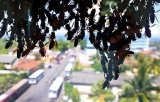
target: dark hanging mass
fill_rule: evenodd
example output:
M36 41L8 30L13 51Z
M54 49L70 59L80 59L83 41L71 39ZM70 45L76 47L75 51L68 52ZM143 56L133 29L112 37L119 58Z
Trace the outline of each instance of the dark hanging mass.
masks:
M58 46L56 39L56 30L63 28L67 30L66 36L67 40L73 41L75 48L80 41L84 39L86 30L89 34L89 40L93 45L99 52L101 56L101 60L102 68L104 72L105 81L102 86L103 89L109 87L109 83L112 79L117 80L119 76L120 72L119 66L124 62L125 58L130 56L135 53L130 50L131 41L135 41L141 37L142 33L141 31L143 27L145 30L145 34L149 39L151 36L151 32L150 27L154 26L154 23L157 19L155 13L159 11L154 11L154 6L160 2L160 0L104 0L0 0L0 38L2 38L5 34L7 37L5 48L7 49L12 46L13 42L17 42L17 49L13 52L17 52L17 58L26 57L35 47L39 47L39 53L44 57L46 54L45 44L49 44L49 49L57 48ZM108 63L108 66L105 64Z

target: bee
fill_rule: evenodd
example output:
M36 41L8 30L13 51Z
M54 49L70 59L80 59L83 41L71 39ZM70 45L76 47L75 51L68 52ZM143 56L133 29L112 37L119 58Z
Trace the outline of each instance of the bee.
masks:
M93 3L96 5L98 1L99 0L93 0Z
M155 10L153 6L152 4L151 8L150 19L150 20L153 25L154 22L156 17L157 22L158 20L155 14L156 12L160 11L160 10L159 10L155 12Z
M31 50L32 49L28 48L25 50L24 51L22 54L22 57L27 57L28 53L29 54Z
M79 24L79 17L78 13L75 17L75 25L74 29L76 29L77 31Z
M98 22L97 30L100 31L101 31L101 30L105 23L106 22L105 17L106 16L100 16L100 18Z
M8 40L5 46L5 49L7 49L11 47L13 43L13 41L12 40Z
M129 51L127 54L126 58L131 56L135 53L133 51Z
M24 42L19 42L17 47L19 50L20 52L21 50L21 54L24 50Z
M55 40L51 40L49 44L49 49L51 50L53 48L58 48L58 45L56 40L54 39Z
M130 28L131 29L126 29L125 32L127 35L133 35L135 33L140 33L140 29L142 29L142 27L138 25L135 26Z
M125 35L120 32L122 31L119 30L115 30L117 31L114 31L112 36L110 37L109 41L112 45L113 44L125 37Z
M50 13L48 13L50 12L45 9L44 12L46 15L48 19L49 24L51 25L52 19L52 17Z
M54 41L52 39L49 44L49 50L51 50L54 46Z
M142 34L140 33L136 33L136 37L139 38L143 37L142 36Z
M117 80L119 76L120 72L120 68L119 65L123 63L123 59L122 58L116 59L114 58L113 62L114 68L113 66L114 74L114 79Z
M89 22L89 26L93 25L94 21L94 17L96 12L96 9L92 9L91 14L90 12Z
M43 58L46 54L46 51L44 47L44 45L42 41L39 42L39 48L40 46L39 52Z
M136 25L136 21L134 17L131 13L126 11L126 12L123 14L129 18L129 25L131 26L135 26Z
M113 13L116 18L120 18L120 16L121 16L119 11L118 10L114 10Z
M7 29L7 23L8 23L6 18L2 20L4 20L3 23L3 27L2 25L0 33L0 37L1 39L4 35Z
M46 49L43 47L42 46L39 50L39 54L40 53L42 57L45 57L46 53Z
M108 28L109 32L112 32L114 30L115 26L116 22L117 23L116 19L112 16L109 16L108 20L109 18L109 30Z
M103 84L101 85L103 90L104 89L107 88L105 87L109 88L109 84L110 84L108 80L105 80Z
M45 29L46 25L45 26L45 21L41 21L41 28L44 29Z
M44 33L49 33L49 27L46 27L44 31Z
M145 30L145 35L150 38L151 38L151 31L149 27L150 27L148 18L146 21Z
M132 41L136 41L136 37L135 34L132 34L128 36L128 39L131 39Z
M52 32L50 36L50 41L45 44L45 45L49 43L49 49L51 50L53 48L58 48L58 46L57 42L55 38L57 38L55 36L55 32Z
M22 55L22 53L18 47L17 52L17 58L19 59Z
M65 26L66 30L68 30L67 35L66 33L67 39L67 40L71 40L74 34L73 30L72 32L70 26L71 25L67 24Z
M77 47L79 40L78 36L75 37L75 38L70 41L73 42L74 42L74 47Z
M95 43L95 36L92 29L89 30L90 36L89 34L89 39L92 45L93 44Z
M35 48L35 44L31 43L30 40L26 39L27 45L26 44L27 48L22 52L22 57L26 57L30 52L31 51ZM22 50L22 49L21 48L21 50Z
M92 8L92 0L84 0L89 2L86 3L89 5L86 5L90 8Z
M79 39L83 40L85 36L85 32L84 29L82 29L80 35L79 33L78 38L81 38Z

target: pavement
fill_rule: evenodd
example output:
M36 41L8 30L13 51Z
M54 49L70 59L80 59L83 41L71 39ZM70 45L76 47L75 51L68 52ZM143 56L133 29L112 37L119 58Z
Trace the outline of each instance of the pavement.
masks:
M64 72L63 74L63 71L65 67L68 63L68 61L69 57L67 57L61 61L61 64L57 65L59 64L54 64L51 69L47 68L45 69L44 76L37 84L33 85L30 86L29 89L28 89L14 102L60 102L62 97L63 91L61 91L61 93L58 98L54 100L50 100L48 97L49 86L50 87L52 83L52 80L58 76L63 76Z

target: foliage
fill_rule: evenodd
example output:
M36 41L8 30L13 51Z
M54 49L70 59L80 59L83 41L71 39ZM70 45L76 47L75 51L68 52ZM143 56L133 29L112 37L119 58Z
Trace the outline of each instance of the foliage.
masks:
M96 71L103 72L101 63L99 61L95 60L93 64L91 65L91 69L92 68Z
M58 49L56 50L63 51L64 51L70 48L73 48L74 47L73 44L68 41L59 40L58 45Z
M107 89L107 90L102 89L100 86L101 86L101 82L99 79L98 83L93 85L91 89L91 93L93 93L89 95L89 98L94 100L92 101L95 102L112 102L114 100L114 96L111 91L112 90Z
M153 59L153 61L150 57L150 56L145 55L141 54L137 53L139 54L135 54L135 58L137 61L139 66L140 65L144 65L147 70L146 72L151 74L158 75L156 76L160 75L160 69L159 71L160 67L159 68L160 64L160 60L158 59Z
M95 62L91 65L91 69L92 68L96 71L103 72L101 62L100 64L100 59L101 59L99 54L98 53L90 57L90 61L91 60Z
M64 85L65 94L71 99L72 99L73 102L80 102L80 94L76 88L74 88L72 84L66 82Z
M85 48L86 46L86 40L84 39L80 41L79 44L81 47L81 48Z
M6 91L6 90L14 84L18 82L20 80L24 78L27 78L28 75L25 73L19 75L15 74L4 74L0 75L0 92Z
M139 69L137 75L135 75L134 79L127 80L125 84L123 86L122 84L123 93L121 97L120 102L125 102L127 100L131 102L150 102L157 101L159 100L157 94L156 95L151 93L151 91L155 91L158 92L160 91L160 87L158 86L156 87L152 86L152 82L154 81L155 77L153 76L154 77L149 77L147 72L147 68L143 65L145 64L141 64L139 67Z
M101 59L99 54L97 52L97 54L90 56L90 60L96 61L94 60L100 60Z
M121 72L125 72L127 70L131 70L132 68L132 66L128 64L124 64L120 66L121 68Z
M0 54L7 54L8 53L8 49L4 49L6 48L4 47L6 43L6 39L2 38L1 40L0 38ZM16 47L17 44L14 42L10 48L11 48L11 49Z
M80 63L78 60L75 64L75 66L73 70L74 71L80 71L86 66L84 66L81 64Z
M4 64L0 64L0 70L5 70L5 68Z

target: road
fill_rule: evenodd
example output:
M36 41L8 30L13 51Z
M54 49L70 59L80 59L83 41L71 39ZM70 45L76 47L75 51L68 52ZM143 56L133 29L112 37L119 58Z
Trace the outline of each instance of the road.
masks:
M68 61L69 57L67 57L63 60L62 60L60 65L55 65L50 69L46 68L44 73L44 77L36 84L35 85L31 85L30 88L25 91L16 101L17 102L60 102L60 98L58 98L55 100L54 101L49 99L48 96L49 86L50 88L51 82L49 82L49 81L58 76L63 76L63 71L65 67L68 63ZM59 97L62 97L61 93Z

